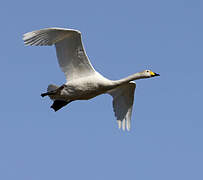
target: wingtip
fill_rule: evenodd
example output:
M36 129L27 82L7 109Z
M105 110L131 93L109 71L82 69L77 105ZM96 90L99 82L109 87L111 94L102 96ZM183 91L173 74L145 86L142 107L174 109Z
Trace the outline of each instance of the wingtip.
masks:
M128 119L126 123L126 127L127 131L130 131L130 120Z
M129 133L130 129L130 122L125 119L121 120L117 120L119 130L123 130L124 132L126 129Z
M117 120L119 130L120 128L121 130L121 120Z
M122 121L122 128L124 132L125 130L125 126L126 120L124 118Z

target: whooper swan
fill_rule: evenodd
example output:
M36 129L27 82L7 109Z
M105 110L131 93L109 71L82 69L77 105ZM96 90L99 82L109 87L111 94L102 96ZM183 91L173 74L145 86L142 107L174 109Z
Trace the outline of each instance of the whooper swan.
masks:
M118 124L119 128L130 130L130 124L133 104L134 98L134 93L136 85L133 81L139 79L154 77L160 75L148 70L137 73L116 81L110 80L104 77L95 70L91 64L85 52L84 48L82 44L81 35L80 31L71 29L57 28L46 28L44 29L38 30L26 33L23 38L25 45L48 46L55 45L57 54L58 62L62 70L65 74L67 82L60 87L55 85L49 85L46 93L41 94L42 98L43 97L48 95L53 101L52 108L56 111L67 105L69 103L75 100L87 100L95 97L101 94L105 93L110 94L113 98L113 107Z

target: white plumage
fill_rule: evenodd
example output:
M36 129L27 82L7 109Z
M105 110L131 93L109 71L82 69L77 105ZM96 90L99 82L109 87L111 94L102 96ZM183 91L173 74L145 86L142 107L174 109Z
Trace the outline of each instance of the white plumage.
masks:
M136 85L133 80L157 76L160 75L152 72L153 71L148 70L138 73L132 75L117 81L110 80L104 77L96 71L91 64L82 45L81 34L78 30L59 28L47 28L24 34L23 38L25 45L48 46L55 45L59 64L62 70L65 74L67 81L64 85L60 86L53 85L49 85L47 93L43 93L42 96L48 95L54 102L51 107L56 111L71 102L75 100L87 100L92 98L98 95L106 93L110 94L113 98L113 107L118 124L119 128L130 130L131 122L130 124L134 97L134 93Z

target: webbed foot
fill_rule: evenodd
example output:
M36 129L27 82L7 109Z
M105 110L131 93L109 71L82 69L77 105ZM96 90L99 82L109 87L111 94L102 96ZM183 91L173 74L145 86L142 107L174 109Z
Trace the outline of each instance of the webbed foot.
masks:
M70 101L66 102L68 101L59 100L55 100L51 107L50 108L54 109L55 113L57 111L68 104L69 103L73 101Z

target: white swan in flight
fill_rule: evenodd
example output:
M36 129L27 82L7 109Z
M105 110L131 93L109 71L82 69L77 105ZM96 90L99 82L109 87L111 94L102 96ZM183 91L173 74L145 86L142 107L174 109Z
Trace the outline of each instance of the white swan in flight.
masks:
M81 35L80 31L71 29L57 28L46 28L44 29L38 30L26 33L23 38L25 45L48 46L55 45L59 64L62 70L65 74L67 82L63 86L49 85L46 93L41 94L42 98L43 97L48 95L53 101L53 105L51 107L56 111L62 108L62 107L75 100L87 100L95 97L101 94L105 93L110 94L113 98L113 107L118 124L119 128L130 130L130 126L132 110L134 98L134 93L136 85L133 81L139 79L154 77L160 75L155 73L150 70L145 70L145 71L134 74L122 79L114 81L115 80L110 80L104 77L95 70L91 64L85 52L84 48L82 44Z

